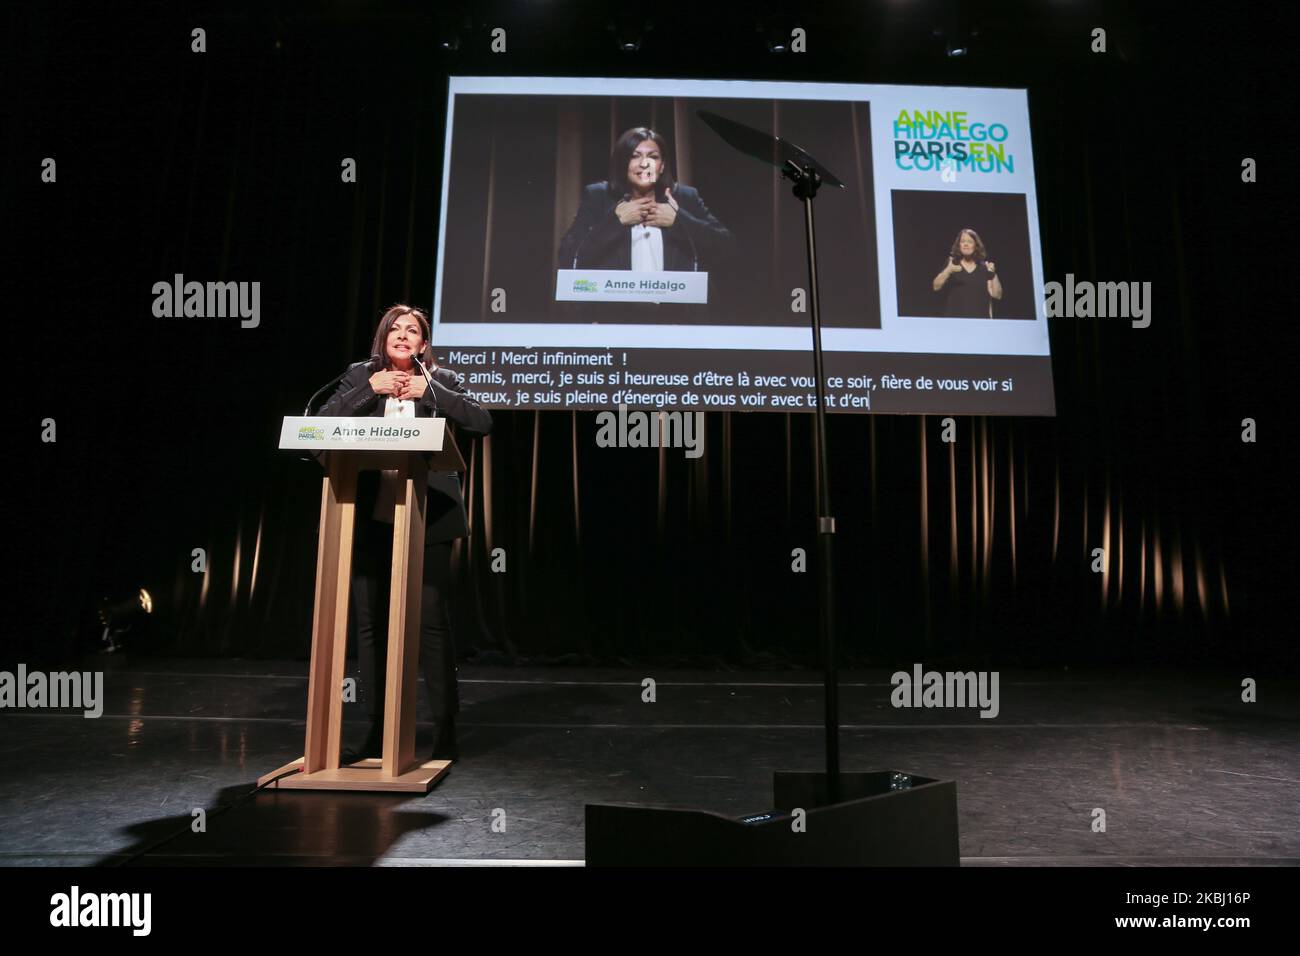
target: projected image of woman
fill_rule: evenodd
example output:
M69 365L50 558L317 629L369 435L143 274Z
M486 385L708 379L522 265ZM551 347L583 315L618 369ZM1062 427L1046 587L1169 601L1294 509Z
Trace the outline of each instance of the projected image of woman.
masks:
M612 147L608 180L586 186L576 216L559 245L558 267L640 271L706 271L715 266L732 243L732 235L705 206L696 189L675 181L667 163L668 150L663 136L649 128L639 127L627 130Z
M993 302L1001 300L1003 291L994 262L988 259L985 247L978 234L972 229L962 229L952 245L947 262L933 281L933 290L945 296L944 316L958 318L993 318Z

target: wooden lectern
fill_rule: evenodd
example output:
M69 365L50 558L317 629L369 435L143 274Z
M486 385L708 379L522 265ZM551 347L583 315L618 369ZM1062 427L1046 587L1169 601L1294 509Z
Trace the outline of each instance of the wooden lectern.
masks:
M285 417L279 447L311 451L324 466L304 756L259 778L259 784L284 789L349 790L426 793L452 763L446 760L418 761L414 752L427 483L427 471L464 471L464 463L443 418L317 417ZM395 469L399 479L394 518L384 714L383 755L340 767L343 696L357 480L359 471Z

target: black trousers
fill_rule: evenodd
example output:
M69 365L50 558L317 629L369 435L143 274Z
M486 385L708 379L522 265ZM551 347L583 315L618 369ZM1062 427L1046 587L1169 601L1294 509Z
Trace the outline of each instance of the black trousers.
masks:
M389 592L392 556L392 526L360 517L356 524L351 592L360 671L360 691L373 725L382 725L385 695ZM450 581L451 541L427 545L424 550L419 665L424 677L429 703L435 720L440 722L459 711L456 671L456 654L447 611Z

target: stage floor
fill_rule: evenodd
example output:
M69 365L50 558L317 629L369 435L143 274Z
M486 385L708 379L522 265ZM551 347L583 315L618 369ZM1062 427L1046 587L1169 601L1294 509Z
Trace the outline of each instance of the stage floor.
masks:
M103 715L94 720L69 712L0 709L0 865L583 865L584 804L607 802L703 808L734 817L770 807L772 770L822 770L821 685L815 671L771 672L461 667L460 760L426 797L267 790L246 799L257 778L303 753L306 662L143 661L106 671ZM1300 682L1260 679L1259 704L1241 703L1239 675L1055 671L1000 671L1000 714L983 720L976 709L894 709L886 671L841 673L842 765L845 770L897 769L957 782L962 865L1300 865ZM421 689L418 754L432 743ZM365 721L348 716L344 741L359 737ZM656 680L656 702L642 702L642 679ZM206 832L191 831L196 808L206 810ZM1105 810L1105 832L1093 832L1094 808Z

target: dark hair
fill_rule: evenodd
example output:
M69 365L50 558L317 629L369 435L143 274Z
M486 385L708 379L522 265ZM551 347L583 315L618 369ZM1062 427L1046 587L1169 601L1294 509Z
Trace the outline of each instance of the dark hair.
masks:
M961 230L953 244L950 254L951 258L961 258L960 245L962 237L967 234L971 236L975 244L974 258L981 259L987 259L987 253L984 245L978 234L972 229L967 228Z
M436 367L432 353L430 325L427 313L417 308L403 304L395 304L386 310L380 320L372 341L371 354L379 357L379 369L384 370L392 367L386 348L386 340L394 324L398 319L409 315L414 317L420 325L425 344L425 348L419 357L422 363L429 368Z
M624 132L612 148L610 159L609 176L610 190L619 196L628 191L628 166L638 146L646 140L653 140L659 149L664 168L655 185L655 190L658 197L662 199L664 190L673 188L676 184L668 160L668 149L664 137L656 131L643 127L635 127Z

